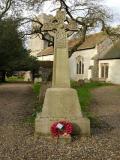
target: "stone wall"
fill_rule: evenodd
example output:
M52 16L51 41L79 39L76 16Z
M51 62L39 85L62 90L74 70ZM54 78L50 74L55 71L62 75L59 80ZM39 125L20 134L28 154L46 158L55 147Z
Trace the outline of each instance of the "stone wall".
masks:
M96 54L97 56L97 52L96 48L92 48L94 49L90 49L78 51L74 53L73 54L69 59L70 71L70 78L74 80L84 79L88 79L92 78L90 76L89 70L90 71L92 70L90 69L92 65L93 67L94 63L92 59ZM76 71L77 63L76 59L79 55L80 56L83 58L84 66L84 74L77 74Z
M98 77L99 69L99 60L95 59L94 62L94 64L91 69L92 75L92 76L91 80L96 81L98 81Z

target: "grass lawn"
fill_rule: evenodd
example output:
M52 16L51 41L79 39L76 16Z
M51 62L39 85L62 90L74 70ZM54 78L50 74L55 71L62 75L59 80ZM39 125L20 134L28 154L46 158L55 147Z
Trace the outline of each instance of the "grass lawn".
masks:
M42 106L40 106L39 101L39 99L37 99L35 102L34 111L31 116L27 117L25 120L26 123L34 124L36 116L38 115L36 114L42 111ZM32 87L34 93L37 98L38 98L40 92L40 87L41 87L40 83L34 83Z
M40 83L37 83L33 84L33 92L34 92L36 96L38 96L40 92Z
M92 98L91 90L96 88L104 86L108 86L112 84L109 83L95 82L86 83L81 86L79 86L78 87L77 82L73 81L71 81L71 87L75 89L76 89L78 96L81 107L81 108L83 115L84 115L88 118L90 119L92 125L93 124L94 126L98 126L99 124L98 119L97 121L96 117L94 117L90 111L89 107L91 102Z
M20 82L24 81L24 78L22 77L14 76L10 76L12 77L6 78L6 82Z
M108 83L94 82L86 83L81 86L78 86L76 82L74 81L71 82L71 87L75 89L76 89L77 93L78 93L79 101L80 102L82 111L85 112L88 110L88 105L89 107L92 97L90 90L91 92L91 90L99 87L111 85Z

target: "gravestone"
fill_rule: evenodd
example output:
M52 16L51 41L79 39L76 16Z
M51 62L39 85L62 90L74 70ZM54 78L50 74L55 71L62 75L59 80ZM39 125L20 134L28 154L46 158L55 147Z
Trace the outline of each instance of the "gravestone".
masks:
M44 24L43 29L43 31L53 31L55 32L54 45L54 54L53 73L52 84L52 88L47 89L45 96L42 112L37 115L35 122L35 132L40 134L41 135L50 135L50 128L53 123L57 121L64 120L72 122L74 126L74 134L78 134L89 135L90 133L90 123L88 119L83 117L76 90L70 88L69 63L68 65L68 50L67 35L67 31L76 31L77 27L75 22L71 21L70 20L68 24L65 23L66 16L64 11L57 11L57 12L56 16L50 19L48 23Z
M24 75L24 81L29 82L33 81L32 80L32 76L31 71L26 71Z

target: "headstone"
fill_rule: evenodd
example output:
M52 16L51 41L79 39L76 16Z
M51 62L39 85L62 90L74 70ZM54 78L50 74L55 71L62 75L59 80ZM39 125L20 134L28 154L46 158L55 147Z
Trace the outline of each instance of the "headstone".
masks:
M64 120L72 122L74 126L74 134L84 134L89 135L90 133L90 123L88 119L83 117L76 90L70 88L69 63L68 65L68 51L67 34L67 30L70 31L74 31L78 30L76 25L73 21L69 21L68 25L65 22L66 17L64 11L57 11L56 17L54 17L50 19L49 23L45 24L44 23L43 31L55 31L54 50L54 54L53 73L52 84L52 88L47 89L45 96L42 112L38 114L35 123L35 132L40 134L43 135L50 135L50 128L53 123L57 121Z
M33 81L32 80L32 76L31 71L26 71L24 75L24 81L29 82Z
M38 83L42 82L42 78L40 77L35 77L34 79L34 83Z

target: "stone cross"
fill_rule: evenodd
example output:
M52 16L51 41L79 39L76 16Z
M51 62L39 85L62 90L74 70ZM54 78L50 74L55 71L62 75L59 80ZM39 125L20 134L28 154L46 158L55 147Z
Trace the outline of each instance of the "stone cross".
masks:
M66 17L65 11L62 11L58 10L56 16L49 19L48 23L45 23L43 26L43 31L55 31L54 44L54 55L53 72L52 87L59 88L69 88L70 86L69 66L68 61L68 50L67 35L67 31L77 31L77 25L74 20L73 22L72 20L68 22L68 24L65 23Z
M77 93L75 89L70 88L69 67L68 60L68 56L67 35L67 30L73 31L78 29L75 27L74 22L69 22L69 24L65 24L65 12L63 11L58 11L55 17L51 19L50 19L49 23L45 24L43 28L43 31L51 31L55 30L54 52L53 76L52 83L52 88L48 88L46 92L42 111L41 113L37 114L37 117L35 121L35 130L37 134L46 135L51 135L50 130L51 125L55 122L59 120L69 120L74 126L74 134L82 135L90 135L90 123L88 119L84 118L81 112L81 110L78 97L77 98Z

